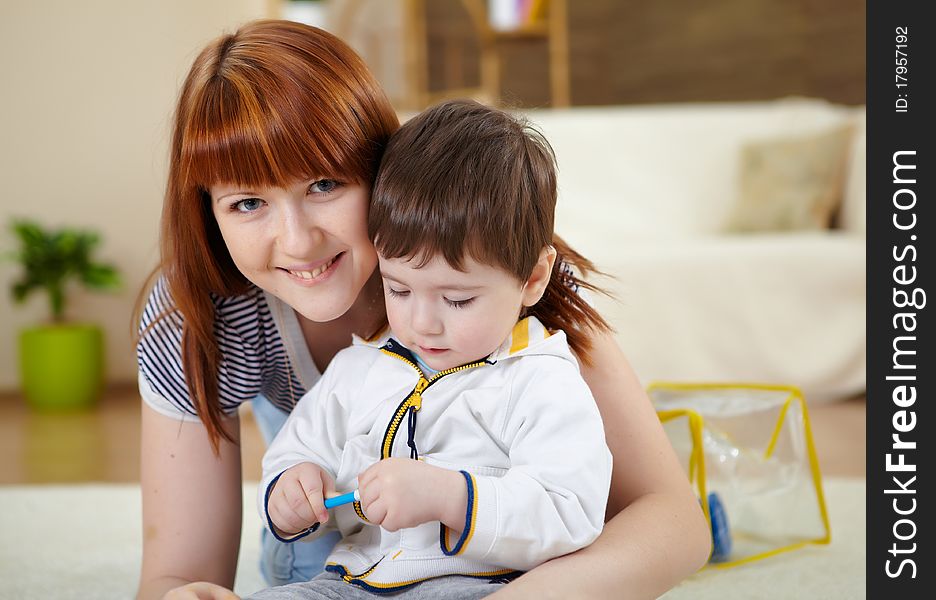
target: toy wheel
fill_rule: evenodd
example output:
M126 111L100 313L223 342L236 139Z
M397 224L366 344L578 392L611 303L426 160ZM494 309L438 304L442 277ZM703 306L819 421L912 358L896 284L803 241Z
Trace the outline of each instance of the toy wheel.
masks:
M731 552L732 542L727 514L723 505L718 495L713 492L708 495L708 503L711 522L713 545L713 551L710 560L712 562L722 562L728 559Z

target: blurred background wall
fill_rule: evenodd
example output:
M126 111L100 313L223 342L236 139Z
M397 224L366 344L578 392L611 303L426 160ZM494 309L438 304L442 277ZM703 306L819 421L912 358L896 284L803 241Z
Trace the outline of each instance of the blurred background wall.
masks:
M569 3L570 56L573 104L602 104L662 102L763 100L789 95L817 97L844 104L865 104L865 3L860 0L672 0L648 2L633 0L591 0Z
M12 250L15 244L7 226L12 218L32 218L50 227L77 227L98 230L104 239L96 256L118 266L126 280L120 294L93 294L76 291L68 313L73 319L101 322L106 332L108 370L111 381L134 380L136 367L130 329L130 314L137 292L157 260L158 222L163 192L171 114L179 86L198 49L211 38L245 20L265 16L270 9L267 0L86 0L82 2L3 0L0 4L0 127L0 179L3 183L0 213L0 253ZM0 389L14 389L17 384L16 333L21 327L45 321L48 309L39 293L24 305L13 305L8 289L19 269L5 260L0 263Z
M2 200L0 204L0 254L15 246L6 224L14 217L36 219L45 225L96 229L103 237L97 258L117 264L126 280L121 294L74 293L69 316L103 324L107 336L109 377L112 382L133 381L136 371L129 316L139 288L156 263L158 222L164 185L169 127L178 87L197 50L215 36L253 18L286 14L285 0L87 0L83 2L4 0L0 2L0 109ZM567 1L561 27L566 36L568 102L574 105L765 99L791 95L816 96L847 104L864 104L864 3L857 0L738 0L637 2L630 0ZM410 102L413 84L426 92L458 94L481 83L478 33L462 0L335 0L315 8L364 55L401 108L419 108ZM549 83L556 58L549 55L549 33L539 30L532 34L498 34L491 42L500 62L497 83L501 99L514 106L547 106L555 102ZM17 387L16 331L46 319L45 299L37 295L24 306L13 306L8 290L18 270L13 263L0 261L0 390ZM422 48L425 72L414 78L413 47ZM419 28L407 17L417 7Z
M494 21L500 6L524 4L523 0L333 0L327 13L337 32L350 41L376 71L398 104L410 103L406 86L422 86L431 95L458 92L481 85L481 46L490 45L499 62L499 99L516 106L535 107L554 105L549 83L559 59L550 55L550 43L557 39L568 61L568 103L576 106L665 102L762 100L791 95L817 97L844 104L864 104L865 91L865 4L860 0L671 0L652 2L633 0L531 1L545 7L545 23L519 24L513 27L494 27L487 44L473 16L487 9ZM424 47L427 74L421 79L402 67L417 63ZM409 50L400 41L409 39L414 43ZM561 12L551 9L561 3Z

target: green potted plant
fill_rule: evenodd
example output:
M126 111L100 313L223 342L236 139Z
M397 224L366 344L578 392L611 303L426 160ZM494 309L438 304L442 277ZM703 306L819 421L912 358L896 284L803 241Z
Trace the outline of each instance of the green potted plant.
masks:
M95 405L103 386L104 370L104 345L102 331L98 325L66 321L66 307L70 282L76 281L88 288L99 290L115 289L120 283L120 276L113 266L94 262L91 253L100 241L96 233L67 229L48 231L32 221L14 221L10 227L21 245L11 256L24 267L22 277L14 281L11 289L15 302L21 303L36 290L45 291L51 312L49 322L24 329L20 333L18 343L22 389L28 403L37 409L59 409L86 408Z

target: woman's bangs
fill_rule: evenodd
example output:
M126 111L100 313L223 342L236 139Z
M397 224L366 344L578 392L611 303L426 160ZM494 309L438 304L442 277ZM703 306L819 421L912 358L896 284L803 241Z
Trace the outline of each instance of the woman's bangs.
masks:
M263 98L251 98L254 102L238 102L233 106L226 106L221 102L216 103L203 114L190 119L183 146L183 162L191 183L206 190L218 183L249 187L285 187L294 182L316 177L334 177L359 183L366 179L361 163L352 159L362 151L352 140L335 139L342 133L329 131L329 120L315 120L315 112L288 107L285 113L267 106L261 111Z

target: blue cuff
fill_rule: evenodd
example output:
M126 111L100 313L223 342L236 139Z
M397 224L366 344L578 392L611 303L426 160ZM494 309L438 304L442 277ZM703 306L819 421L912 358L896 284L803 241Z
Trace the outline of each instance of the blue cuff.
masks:
M285 470L273 479L267 487L264 499L264 511L267 523L267 527L274 537L276 539L281 542L288 543L298 540L316 531L319 527L320 523L314 523L313 525L289 538L284 538L279 535L269 515L269 497L274 487L278 480L285 471Z
M475 518L477 507L477 501L473 476L463 470L459 472L465 477L467 489L466 518L465 523L461 535L454 546L450 550L447 542L449 528L440 523L440 544L442 552L447 556L452 556L460 554L463 552L473 533Z

